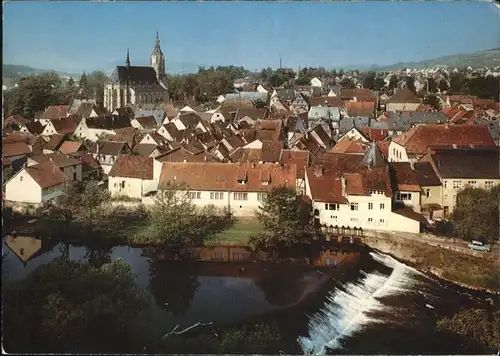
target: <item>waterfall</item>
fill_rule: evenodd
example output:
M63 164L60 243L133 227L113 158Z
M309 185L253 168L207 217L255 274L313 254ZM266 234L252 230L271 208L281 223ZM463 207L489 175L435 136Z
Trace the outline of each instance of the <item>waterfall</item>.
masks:
M382 322L369 316L372 312L388 308L377 299L389 295L398 295L410 290L416 282L412 276L416 273L421 274L416 270L403 264L389 256L373 252L370 254L374 260L392 269L392 273L388 276L375 271L370 273L361 272L363 276L359 281L346 284L343 289L338 288L330 292L324 308L309 319L309 337L299 337L299 342L305 354L324 355L328 349L342 349L342 338L352 335L366 325Z

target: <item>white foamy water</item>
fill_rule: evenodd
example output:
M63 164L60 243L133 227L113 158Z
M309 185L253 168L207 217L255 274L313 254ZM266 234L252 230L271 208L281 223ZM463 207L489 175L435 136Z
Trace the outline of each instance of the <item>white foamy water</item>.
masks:
M412 275L421 273L416 270L399 262L392 257L372 252L371 255L374 260L393 269L391 274L387 276L378 272L366 273L362 272L363 277L358 283L349 283L344 286L345 290L337 289L329 293L325 307L309 319L309 337L300 337L299 342L305 354L324 355L327 349L341 349L342 338L349 336L366 325L380 322L382 321L367 316L375 311L384 310L388 308L377 299L385 296L401 294L409 290L416 283Z

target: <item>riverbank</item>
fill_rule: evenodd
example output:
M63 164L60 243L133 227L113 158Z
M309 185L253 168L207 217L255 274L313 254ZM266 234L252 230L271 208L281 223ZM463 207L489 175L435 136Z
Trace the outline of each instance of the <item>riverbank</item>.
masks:
M499 294L500 288L500 266L499 262L463 254L455 251L432 246L429 245L424 242L412 241L397 241L372 238L366 241L370 248L374 249L386 254L390 255L398 260L423 272L435 278L441 279L469 289L495 294Z

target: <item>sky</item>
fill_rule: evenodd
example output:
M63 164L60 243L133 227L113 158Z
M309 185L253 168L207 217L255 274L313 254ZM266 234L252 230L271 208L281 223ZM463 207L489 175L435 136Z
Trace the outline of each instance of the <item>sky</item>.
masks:
M132 65L147 65L154 45L155 35L158 30L168 72L188 71L200 65L240 65L252 71L266 67L279 68L281 58L283 67L321 66L328 68L395 64L399 62L418 61L450 54L466 53L500 47L500 8L490 2L464 1L434 2L409 1L322 2L79 2L16 1L3 3L3 63L24 65L73 73L98 69L108 71L118 64L123 64L129 47Z

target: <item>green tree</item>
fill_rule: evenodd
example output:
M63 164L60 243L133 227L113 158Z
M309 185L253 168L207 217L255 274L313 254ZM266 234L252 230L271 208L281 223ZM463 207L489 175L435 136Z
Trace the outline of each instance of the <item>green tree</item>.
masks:
M96 100L97 103L102 104L104 101L104 92L105 86L108 80L108 78L103 71L94 71L89 74L87 81L88 83L88 87L89 97Z
M406 80L406 87L413 92L416 93L415 80L413 77L407 77Z
M436 93L437 91L438 85L434 78L427 78L427 88L429 93Z
M90 95L90 90L87 76L85 72L85 70L80 77L79 86L79 95L81 99L89 99Z
M69 261L62 263L58 260L38 267L24 279L4 287L3 298L4 347L11 352L89 352L130 351L133 332L133 324L141 311L146 305L145 293L136 285L130 266L119 259L98 267L82 262Z
M84 189L80 198L80 205L77 209L78 213L77 219L81 226L91 232L101 229L105 229L109 227L107 223L108 219L104 203L109 201L110 195L108 190L98 185L97 181L91 181L86 184Z
M354 89L356 86L354 82L351 78L343 78L340 84L343 88L350 89Z
M461 93L466 89L466 84L467 80L463 74L461 73L452 73L450 76L449 82L450 82L449 88L451 92L456 94ZM441 83L444 81L442 79L439 84L440 84L439 89L440 87L440 90L448 90L446 89L441 89ZM445 85L444 83L443 86Z
M486 242L497 240L499 233L498 221L499 211L499 187L489 190L468 187L457 193L457 203L453 211L452 218L454 227L454 231L457 236L468 241L472 239Z
M174 257L181 255L191 247L202 246L205 241L210 238L210 216L206 210L199 210L192 201L187 186L183 183L168 182L160 188L150 212L150 229L147 235L147 239L152 242L159 244Z
M440 318L437 323L437 329L441 331L448 331L465 337L469 342L481 344L484 348L483 352L490 353L497 352L500 348L500 311L491 311L483 309L467 309L459 312L450 317Z
M363 84L364 88L375 89L376 73L373 71L371 71L367 73L364 79Z
M312 224L313 218L311 204L304 201L301 197L297 195L294 189L287 186L280 186L272 189L265 198L261 206L256 214L257 219L262 223L265 228L265 232L250 237L249 244L256 250L262 250L273 254L278 257L283 254L290 252L292 248L298 245L307 244L311 243L315 235L315 231Z
M266 108L266 102L262 101L264 100L258 99L252 102L254 107L258 109L262 109Z
M483 98L489 99L498 100L500 93L500 78L496 78L492 76L488 76L486 77L479 77L471 79L467 83L467 87L470 94Z
M448 84L446 80L441 80L438 85L439 90L442 92L447 92L450 87L449 88ZM459 92L458 90L457 92Z
M374 89L375 90L379 91L381 90L385 87L385 83L384 78L380 77L382 76L378 76L375 78Z
M390 78L389 84L388 86L390 90L393 90L397 88L398 86L399 79L398 78L396 75L392 75Z
M75 86L75 83L72 77L71 77L68 79L67 86L71 88Z
M424 103L431 106L436 110L438 111L442 108L440 108L440 104L438 100L436 95L427 95L424 99Z
M58 215L62 216L65 222L65 227L66 233L68 233L72 222L74 217L78 215L82 207L82 201L81 196L82 186L77 182L72 182L69 184L65 185L64 189L62 194L56 198L56 203L51 208L51 215Z

